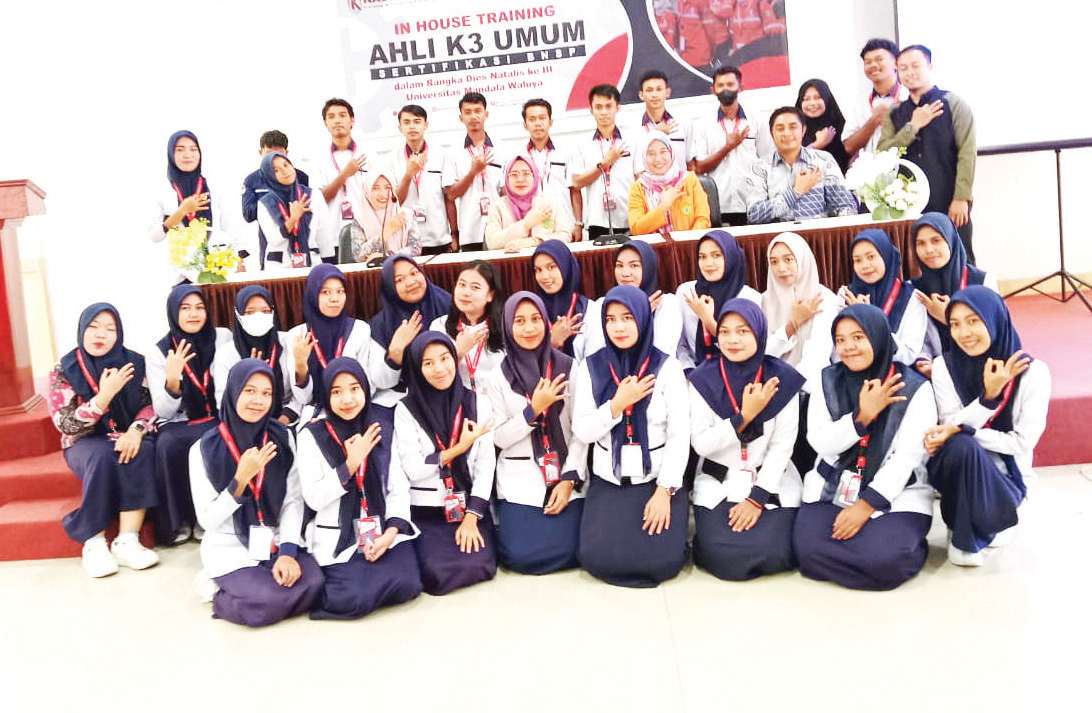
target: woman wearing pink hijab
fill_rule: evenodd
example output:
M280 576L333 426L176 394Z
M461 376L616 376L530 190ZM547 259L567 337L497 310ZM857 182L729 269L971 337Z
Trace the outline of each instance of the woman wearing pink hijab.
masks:
M630 228L632 235L644 235L665 231L679 231L711 228L709 199L693 171L683 171L677 164L670 139L660 131L649 131L640 156L644 164L644 170L630 188L628 208Z
M354 206L354 220L352 224L352 252L355 262L365 262L374 258L397 254L413 257L421 254L420 236L418 235L412 209L400 205L392 187L398 183L388 170L363 173L363 203Z
M515 252L523 248L534 247L549 238L569 242L573 226L572 220L554 196L541 191L541 178L533 160L523 155L518 155L507 164L505 172L505 196L500 200L494 201L490 208L485 227L485 242L488 249L504 249L509 252Z

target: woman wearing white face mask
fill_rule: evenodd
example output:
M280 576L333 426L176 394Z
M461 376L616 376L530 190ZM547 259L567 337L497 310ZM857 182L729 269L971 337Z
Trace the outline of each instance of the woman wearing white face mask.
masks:
M274 372L274 397L271 416L288 426L297 421L303 405L297 398L292 389L293 367L293 358L287 334L277 329L277 318L273 297L267 289L258 285L251 285L240 290L235 299L236 311L233 332L234 349L226 348L218 350L213 363L213 375L216 386L216 398L218 402L222 400L230 368L242 359L255 358L265 361Z

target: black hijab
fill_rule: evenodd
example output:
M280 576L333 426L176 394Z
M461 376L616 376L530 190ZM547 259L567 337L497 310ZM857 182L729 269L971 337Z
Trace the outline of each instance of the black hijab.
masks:
M174 154L175 146L180 138L187 137L193 140L200 152L200 145L195 134L187 130L182 130L171 135L168 141L168 160L167 167L168 179L175 191L181 195L181 200L197 193L208 193L210 197L208 206L195 214L194 219L202 218L208 221L210 228L213 223L211 192L201 172L201 159L193 171L183 171L175 165ZM189 225L189 216L182 216L181 225Z
M279 340L277 324L277 312L273 296L265 287L258 285L249 285L238 292L235 299L236 316L233 331L234 346L240 358L249 358L253 349L260 352L263 360L269 363L274 373L274 398L271 416L278 419L284 410L284 379L280 361L282 347ZM250 334L243 328L240 319L244 314L248 302L255 297L262 297L272 309L273 325L269 331L262 335L256 336Z
M803 145L807 146L814 142L817 132L833 125L837 132L833 139L823 150L831 154L844 174L849 165L849 156L843 142L843 137L846 121L827 83L820 79L810 79L801 85L795 107L802 110L802 103L807 89L814 87L824 101L825 109L823 114L815 118L810 118L804 115L805 131Z
M184 370L181 379L181 391L182 407L189 421L217 415L217 405L215 401L215 389L211 369L215 357L217 337L211 318L207 316L204 326L195 334L186 333L179 324L179 313L183 300L191 294L198 294L204 303L203 291L193 284L181 284L172 289L167 298L167 313L169 332L156 345L165 356L184 339L191 345L191 350L196 356L187 363L189 369L205 390L204 394Z
M714 314L719 315L725 303L738 295L745 284L747 275L745 254L733 236L725 230L712 230L699 239L695 247L695 256L699 253L703 242L708 239L714 242L722 251L724 266L722 277L716 281L708 281L698 269L694 291L700 296L711 296L714 301ZM706 346L704 325L699 320L695 337L695 365L700 365L707 359L714 357L719 353L715 335L711 335L710 344Z

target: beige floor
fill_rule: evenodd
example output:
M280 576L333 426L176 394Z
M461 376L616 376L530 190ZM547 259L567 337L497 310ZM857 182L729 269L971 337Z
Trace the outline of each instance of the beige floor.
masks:
M856 710L1005 711L1089 710L1092 567L1092 484L1076 467L1046 468L1024 510L1016 541L978 570L962 570L945 563L943 526L935 519L929 561L920 576L892 593L854 592L789 574L748 583L728 584L688 567L677 579L653 590L620 590L575 572L537 578L500 573L495 581L441 598L423 596L411 604L350 623L299 619L257 632L211 619L209 605L198 603L189 585L199 562L196 544L164 552L160 566L92 582L74 559L0 564L0 711L318 711L323 710L628 711Z

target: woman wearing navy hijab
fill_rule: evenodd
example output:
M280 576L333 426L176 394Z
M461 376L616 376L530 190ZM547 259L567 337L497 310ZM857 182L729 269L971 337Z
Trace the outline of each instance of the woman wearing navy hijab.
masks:
M264 361L247 358L232 366L221 405L221 422L192 446L189 455L191 487L199 521L206 532L200 548L204 574L215 582L217 590L212 598L214 617L253 627L265 626L309 611L322 589L322 572L301 541L304 508L291 431L270 415L273 398L273 371Z
M914 287L910 281L901 279L902 264L901 253L882 229L873 228L861 231L851 242L854 277L848 286L842 287L838 293L848 305L869 304L880 308L886 317L895 340L896 349L893 358L904 364L914 364L922 351L928 319L925 307L913 297Z
M373 388L392 388L399 380L399 370L386 360L383 348L372 343L370 324L351 316L349 305L348 282L343 272L333 264L319 264L311 269L305 284L303 303L304 322L289 331L289 340L292 345L294 368L294 388L299 402L306 405L301 416L302 421L307 422L322 405L321 389L323 372L329 362L342 356L354 358L363 366Z
M266 255L265 263L267 267L303 267L317 264L321 261L332 262L334 239L332 233L336 228L327 211L325 200L311 201L312 189L298 181L296 169L286 155L279 151L272 151L262 158L259 173L268 190L260 199L257 210L259 228L266 241L264 248Z
M970 264L962 241L951 219L944 213L928 212L915 222L911 232L915 247L915 254L921 270L921 276L910 279L916 289L915 296L925 307L930 317L923 351L917 367L928 377L930 373L929 367L923 365L951 348L951 343L946 314L951 297L959 290L972 285L984 285L999 293L999 287L995 277Z
M747 273L744 253L732 235L724 230L712 230L696 242L695 248L698 271L697 279L681 284L677 290L683 323L681 342L678 355L685 371L719 355L716 334L716 318L727 300L738 297L745 298L761 306L761 294L746 284Z
M135 569L144 569L159 562L154 551L144 548L137 539L147 508L156 505L154 443L153 435L155 416L145 378L145 362L141 355L125 348L122 324L117 309L108 303L93 303L79 317L76 347L65 355L50 373L47 404L54 424L60 432L65 461L82 482L81 506L64 517L62 524L69 537L83 544L82 564L92 578L117 573L119 564ZM120 519L119 534L109 549L103 532L116 519Z
M324 575L323 591L310 617L317 619L350 619L363 617L380 607L409 601L422 592L417 559L411 545L403 544L418 534L409 520L409 491L403 478L389 479L389 449L382 455L376 445L394 435L389 429L382 429L372 414L367 377L357 361L344 357L331 362L323 375L324 416L300 429L298 447L300 476L304 501L317 513L308 527L308 540ZM391 483L403 486L392 491Z
M156 447L156 474L158 505L153 514L157 542L168 545L185 543L191 536L201 537L190 493L187 454L192 445L217 423L217 393L212 365L219 350L232 350L232 331L212 326L201 289L194 285L184 284L171 289L167 301L168 332L147 356L148 381L156 416L160 419Z
M579 264L565 242L558 240L546 240L535 249L531 257L536 293L543 303L549 320L551 345L579 361L584 358L584 334L582 330L583 318L588 310L589 300L582 292L582 272Z
M984 550L1001 546L1010 539L1018 519L1016 510L1026 495L1028 481L1034 478L1032 463L1033 450L1045 427L1051 387L1051 375L1045 363L1024 352L1002 297L985 286L971 286L954 293L947 311L953 346L933 363L933 380L941 423L927 431L924 444L931 455L928 465L930 481L941 495L941 514L950 531L949 561L960 566L978 566L984 563Z
M453 590L492 579L496 570L496 554L489 506L496 464L488 399L466 388L457 374L455 343L443 332L427 331L417 336L406 351L404 365L407 395L396 407L392 465L396 459L400 467L391 469L390 479L402 478L405 482L390 489L403 488L410 492L412 521L421 533L414 541L425 592L437 596Z
M802 574L810 578L834 582L853 589L884 590L893 589L919 573L927 557L926 535L930 527L934 492L927 480L922 434L938 421L932 386L912 368L894 361L895 343L881 308L870 305L855 305L841 310L832 328L838 362L822 371L822 394L813 393L808 406L808 440L817 453L816 467L805 476L802 503L795 523L793 544Z
M297 421L302 406L298 401L292 388L293 374L293 360L291 346L287 333L277 330L277 313L273 296L265 287L258 285L249 285L238 292L235 299L235 323L232 331L234 349L224 348L217 351L213 366L213 374L218 400L222 400L230 368L242 358L260 358L274 370L274 401L271 415L286 425L291 425Z
M154 242L162 242L170 229L180 226L188 226L193 220L202 219L208 222L211 229L224 232L229 237L223 242L233 242L230 235L239 232L239 221L231 210L226 209L222 199L227 194L217 187L211 187L207 178L202 172L202 154L196 135L192 132L184 130L173 133L167 143L167 181L157 189L150 214L149 238ZM178 272L173 276L176 283L186 280L184 273Z
M791 535L801 495L801 477L791 459L798 428L799 393L805 379L788 364L765 353L767 326L762 310L749 299L735 298L727 300L721 309L716 332L719 355L704 362L690 374L690 426L692 447L703 459L698 468L693 494L695 520L694 563L722 579L742 580L795 568Z
M685 377L677 360L656 348L652 313L647 295L635 286L613 287L604 298L600 326L609 342L578 366L574 393L573 434L592 450L591 469L580 534L579 557L582 567L594 576L619 586L652 587L677 575L684 564L687 534L687 497L681 490L689 452L689 408Z
M633 239L616 249L614 257L614 277L617 285L637 288L645 294L650 306L655 327L655 347L665 354L674 357L678 351L682 336L683 322L679 299L672 293L664 293L658 287L658 261L653 245L640 239ZM602 298L591 303L584 321L587 334L585 345L585 357L606 346L601 317L603 302Z
M505 358L485 390L495 418L494 443L499 450L497 471L498 555L502 565L520 573L538 574L578 567L577 548L583 501L582 487L586 468L587 445L572 438L572 404L567 394L574 361L549 343L549 319L543 302L533 293L522 291L510 296L504 307Z

